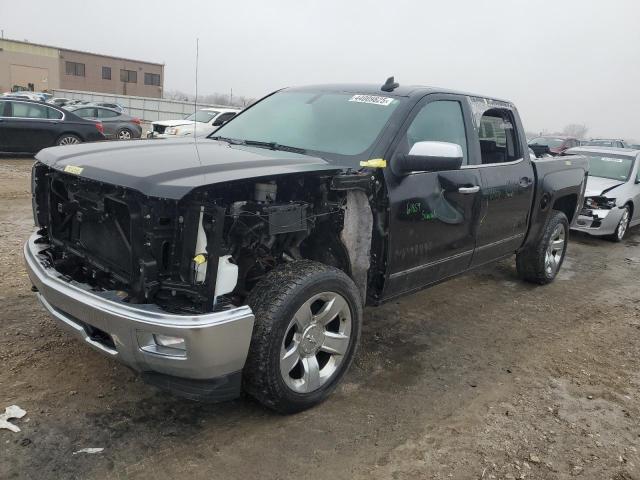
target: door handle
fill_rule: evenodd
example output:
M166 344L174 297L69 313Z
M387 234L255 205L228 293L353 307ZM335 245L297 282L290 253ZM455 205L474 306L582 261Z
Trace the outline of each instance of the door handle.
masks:
M480 186L473 186L471 187L460 187L458 190L459 193L464 194L469 194L476 193L480 191Z

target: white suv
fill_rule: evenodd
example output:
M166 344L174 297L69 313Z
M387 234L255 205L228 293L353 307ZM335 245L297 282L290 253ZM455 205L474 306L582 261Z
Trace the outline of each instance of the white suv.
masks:
M212 107L198 110L184 119L176 120L169 120L152 122L152 129L147 134L147 138L172 138L190 136L205 137L214 131L235 116L241 110L234 108L222 108Z

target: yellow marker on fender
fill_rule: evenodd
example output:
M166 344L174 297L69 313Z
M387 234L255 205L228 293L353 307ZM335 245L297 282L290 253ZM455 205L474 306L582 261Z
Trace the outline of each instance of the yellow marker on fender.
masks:
M360 162L360 166L362 167L379 168L384 168L388 165L387 164L386 160L382 159L370 159L372 160L362 161Z
M193 259L194 263L198 265L200 265L206 262L207 260L207 259L206 255L202 254L197 254Z
M84 167L80 167L71 165L68 165L64 167L64 172L73 174L78 175L82 174L83 168Z

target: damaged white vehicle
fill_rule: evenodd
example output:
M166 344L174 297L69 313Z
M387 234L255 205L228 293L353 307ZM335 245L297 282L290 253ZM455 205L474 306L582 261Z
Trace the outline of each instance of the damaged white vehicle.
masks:
M629 228L640 224L640 150L634 150L618 148L594 147L572 148L566 153L584 155L588 157L590 162L589 175L585 195L585 204L573 229L597 236L601 236L617 242L622 241Z
M232 118L241 111L236 108L215 108L205 108L198 110L184 119L158 121L152 122L152 129L147 132L147 138L172 138L189 136L206 137Z

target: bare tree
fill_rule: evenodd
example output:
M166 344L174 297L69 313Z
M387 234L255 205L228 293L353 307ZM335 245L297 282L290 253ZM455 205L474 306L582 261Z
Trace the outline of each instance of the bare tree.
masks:
M589 130L587 126L583 124L570 124L565 126L561 134L568 136L573 137L580 139L585 138L588 131Z

